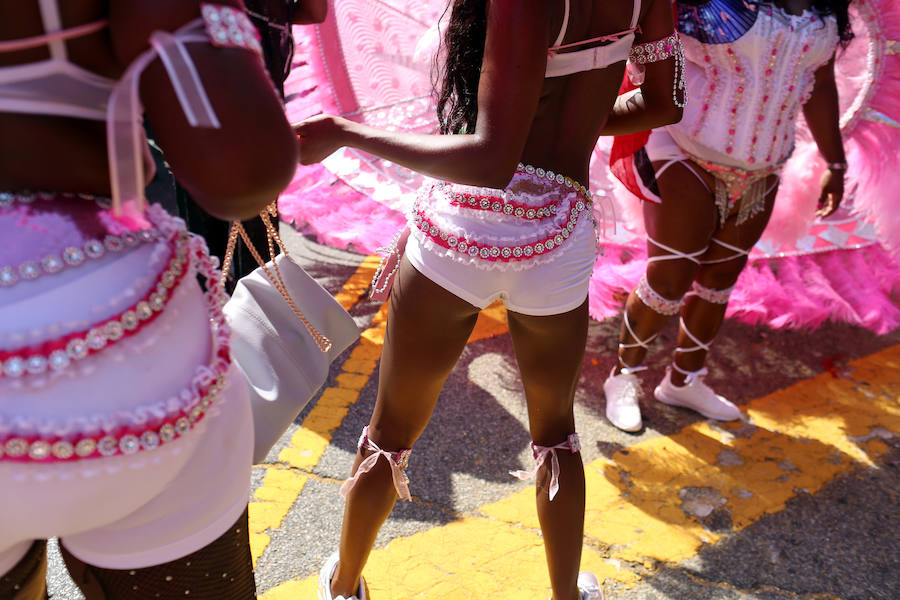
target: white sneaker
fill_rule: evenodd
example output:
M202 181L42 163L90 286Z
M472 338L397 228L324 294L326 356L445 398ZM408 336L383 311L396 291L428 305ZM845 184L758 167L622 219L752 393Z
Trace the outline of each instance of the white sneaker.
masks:
M580 600L604 600L603 590L597 577L592 572L580 572L577 581L580 594Z
M654 390L654 395L658 401L667 404L691 409L708 418L725 421L741 419L742 415L739 408L722 396L717 394L707 385L702 381L702 377L708 373L705 368L687 375L685 385L678 387L671 382L672 367L667 367L665 377Z
M579 594L579 600L604 600L605 597L601 586L596 576L590 572L580 572L578 576L577 583Z
M364 580L361 576L357 595L346 597L342 595L335 597L332 596L331 587L331 582L336 568L339 561L339 556L338 552L334 552L325 562L319 571L318 586L318 600L368 600L368 595L366 585Z
M607 419L616 427L626 432L638 432L642 427L642 420L638 400L640 393L640 384L636 374L625 369L617 375L614 368L603 385L606 401L606 407L605 411Z

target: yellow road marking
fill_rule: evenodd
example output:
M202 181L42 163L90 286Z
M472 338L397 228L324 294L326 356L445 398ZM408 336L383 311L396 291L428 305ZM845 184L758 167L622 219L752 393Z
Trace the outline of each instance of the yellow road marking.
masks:
M292 438L291 445L280 452L278 460L295 469L309 469L315 466L330 442L331 432L339 426L350 405L358 399L359 392L374 371L380 351L364 338L353 350L342 366L342 372L337 378L337 385L324 390L316 405L307 416ZM270 543L269 531L278 529L302 490L308 477L293 470L265 464L266 474L249 505L251 555L255 565ZM345 309L349 310L364 297L379 261L378 257L367 257L335 296ZM384 329L384 318L380 311L374 321L374 329Z
M696 554L704 544L713 544L722 537L704 529L695 516L719 507L729 510L735 532L780 509L801 489L814 494L835 477L857 467L875 464L888 447L878 436L900 435L900 345L854 362L854 380L835 379L826 373L751 402L747 411L754 425L730 424L721 427L702 422L691 425L674 435L645 441L587 465L586 547L582 568L630 586L663 563L676 563ZM534 488L528 488L480 509L481 516L468 516L444 526L393 541L371 553L365 574L374 597L453 599L499 595L512 598L539 597L548 587L534 504ZM275 586L260 597L264 600L279 600L291 597L313 597L316 576Z

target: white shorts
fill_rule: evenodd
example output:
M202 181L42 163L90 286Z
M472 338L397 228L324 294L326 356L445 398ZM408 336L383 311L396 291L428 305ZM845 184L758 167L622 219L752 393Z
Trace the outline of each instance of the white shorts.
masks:
M6 439L5 454L0 455L0 574L14 567L34 540L57 536L78 559L103 568L136 569L171 561L208 545L226 531L245 509L249 493L253 434L248 392L243 377L215 354L208 302L190 268L171 289L163 308L128 334L109 339L105 347L61 369L21 376L0 376L0 443ZM121 314L157 287L157 278L172 265L173 246L160 239L117 250L61 271L0 288L0 353L22 353ZM152 431L194 397L189 393L215 362L225 384L220 393L201 396L212 401L204 415L179 434L151 449L141 437L141 450L120 450L79 458L57 454L39 459L13 456L9 448L10 439L45 440L114 437L124 443L130 432ZM0 227L15 233L8 252L0 247L0 265L21 263L28 248L38 248L39 257L67 246L81 247L84 225L80 226L64 212L44 211L37 204L0 209Z
M572 311L584 302L597 253L597 242L591 204L586 190L568 177L521 164L506 189L481 188L438 182L423 186L410 218L410 234L404 254L419 272L458 297L482 310L499 298L510 311L541 317Z
M551 261L527 265L522 269L489 270L462 263L424 248L415 236L410 236L405 255L415 269L451 293L482 310L499 298L508 310L526 315L541 316L560 314L573 310L581 305L587 297L589 283L597 253L593 224L587 219L578 224L566 244Z

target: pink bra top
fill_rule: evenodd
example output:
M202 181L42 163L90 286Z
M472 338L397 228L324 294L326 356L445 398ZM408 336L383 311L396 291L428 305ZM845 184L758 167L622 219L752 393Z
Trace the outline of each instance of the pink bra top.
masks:
M196 68L185 47L185 43L210 42L215 46L244 48L262 54L258 34L247 16L236 8L212 4L201 4L202 17L186 24L174 32L155 31L150 37L151 48L136 58L118 81L97 75L69 61L64 42L102 30L108 23L104 20L63 30L57 0L39 0L45 35L0 42L0 52L10 52L48 45L51 57L42 61L0 68L0 112L48 115L106 121L110 177L113 207L118 214L123 203L132 203L139 209L143 209L145 180L143 157L146 147L142 123L143 108L139 96L140 77L144 69L158 57L162 60L188 122L193 127L219 128L220 124L210 102Z
M565 10L562 27L557 38L552 47L548 48L549 53L545 77L558 77L585 71L605 68L615 63L627 60L634 39L641 8L641 0L634 0L633 13L629 29L614 34L606 35L568 44L562 44L567 30L570 12L570 0L565 0ZM597 42L613 42L608 44L562 53L558 51L586 45Z

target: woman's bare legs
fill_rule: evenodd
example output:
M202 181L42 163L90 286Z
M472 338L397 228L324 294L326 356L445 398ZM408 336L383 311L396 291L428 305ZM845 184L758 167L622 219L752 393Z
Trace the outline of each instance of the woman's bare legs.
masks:
M381 448L391 453L411 447L427 425L444 382L457 362L474 327L479 310L420 274L404 257L392 289L385 341L380 364L378 393L374 412L369 423L369 438ZM389 466L385 460L379 460L373 468L362 476L348 494L343 521L340 545L340 559L332 580L332 594L349 596L356 593L362 571L380 528L390 513L397 498ZM353 469L354 474L369 452L358 452Z
M696 283L710 291L709 298L719 297L714 302L695 293L687 294L681 311L682 323L680 328L677 348L685 350L698 347L697 342L691 338L688 332L705 344L709 344L718 332L726 312L728 290L734 286L747 261L747 256L736 250L749 251L760 238L770 218L778 186L767 194L765 210L740 225L736 225L736 215L732 214L722 227L716 232L707 252L700 258L701 264L696 276ZM695 372L702 368L708 352L701 347L695 350L683 351L676 350L674 362L682 371ZM684 385L686 375L674 368L671 377L673 383L678 386ZM773 185L773 177L767 181L767 185Z
M686 254L695 254L707 247L716 227L717 215L712 194L713 181L701 182L695 173L679 162L668 167L658 180L662 203L644 202L643 207L645 226L649 237L664 245ZM646 277L650 287L667 301L678 302L683 297L697 273L698 263L684 258L673 258L648 262ZM627 317L634 333L641 340L652 339L665 325L670 317L649 308L633 290L626 303ZM619 342L628 347L620 347L618 372L623 365L634 367L643 363L647 349L636 344L639 340L632 336L623 322ZM670 252L648 241L648 257L674 256ZM705 175L697 166L693 170ZM656 169L664 163L654 163Z
M532 439L537 446L551 447L565 441L575 430L573 407L574 395L581 368L587 336L588 317L587 299L580 307L564 314L540 317L508 312L509 327L526 395ZM551 460L546 460L537 475L536 504L543 537L554 600L578 599L577 579L583 542L585 487L581 455L567 450L556 450L559 466L559 491L551 502L548 491L551 475Z

